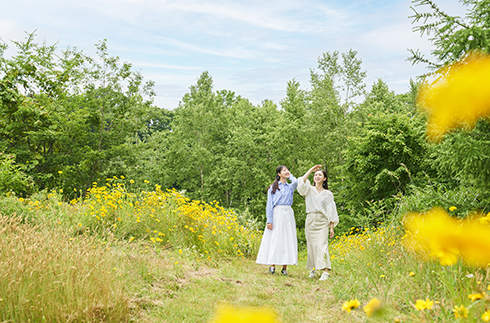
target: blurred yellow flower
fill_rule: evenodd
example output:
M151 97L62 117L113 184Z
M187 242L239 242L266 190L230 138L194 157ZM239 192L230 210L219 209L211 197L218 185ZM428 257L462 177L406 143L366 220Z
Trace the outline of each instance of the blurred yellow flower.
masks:
M236 307L228 305L223 305L218 307L214 316L208 323L280 323L277 313L273 309L266 307L255 308L251 307Z
M453 129L458 127L473 128L479 118L490 116L490 92L487 87L490 81L490 55L474 51L460 60L440 69L433 75L435 79L431 82L425 81L418 92L417 103L428 114L427 135L430 140L437 142L441 140L444 134Z
M377 298L373 298L367 305L363 307L363 309L367 316L370 317L377 311L381 308L381 303Z
M349 314L351 310L356 308L360 306L360 302L356 299L352 300L350 300L345 302L342 307L342 311L347 311Z
M486 293L480 294L482 293L477 293L473 294L469 294L468 297L471 301L475 301L483 298L485 294Z
M179 254L182 254L182 250L180 248L179 250Z
M62 174L63 172L62 171L58 171L58 174Z
M456 319L463 318L467 318L469 313L468 309L464 307L464 305L459 306L459 307L455 305L452 311L455 316Z
M429 300L430 299L426 299L426 301L421 300L417 300L414 306L418 311L427 309L429 310L433 308L434 302Z
M412 270L408 275L411 277L415 276L415 274Z
M408 234L405 240L407 247L413 250L427 254L431 259L438 259L442 265L452 265L456 263L460 255L467 264L478 267L485 267L490 261L490 227L483 225L476 219L470 219L458 220L450 216L442 208L435 208L425 214L412 213L407 215L404 219L404 224Z
M486 311L486 313L485 311L481 317L484 322L490 322L490 311Z
M457 207L453 206L452 206L448 209L451 211L453 211L457 209Z

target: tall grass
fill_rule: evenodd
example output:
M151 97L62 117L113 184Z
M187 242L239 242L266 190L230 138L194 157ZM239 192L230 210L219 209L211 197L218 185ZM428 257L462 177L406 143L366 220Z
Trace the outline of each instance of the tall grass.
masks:
M116 260L101 248L92 238L83 236L73 238L64 231L43 225L35 225L23 224L19 218L1 215L0 223L0 320L8 322L71 322L91 321L104 322L127 322L129 311L129 303L124 291L124 282L112 273Z

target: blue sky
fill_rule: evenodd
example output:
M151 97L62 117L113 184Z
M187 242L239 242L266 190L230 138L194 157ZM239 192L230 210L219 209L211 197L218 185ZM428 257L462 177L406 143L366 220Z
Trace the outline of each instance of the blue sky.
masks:
M267 99L279 103L285 96L287 82L295 77L304 89L308 89L310 68L316 68L318 58L323 52L357 50L367 74L366 83L369 90L374 81L381 77L397 94L408 91L409 79L426 72L425 65L412 66L407 60L409 47L429 53L431 46L427 38L412 32L410 0L323 0L220 1L164 0L21 0L15 1L1 0L0 21L0 38L5 42L24 39L26 32L37 30L37 41L51 44L58 42L58 48L75 47L91 55L95 54L94 44L103 39L108 39L109 53L133 64L134 69L140 71L146 79L156 81L155 105L168 109L174 109L203 71L208 71L213 78L215 90L227 89L258 104ZM464 16L464 8L455 0L437 0L438 4L451 15Z

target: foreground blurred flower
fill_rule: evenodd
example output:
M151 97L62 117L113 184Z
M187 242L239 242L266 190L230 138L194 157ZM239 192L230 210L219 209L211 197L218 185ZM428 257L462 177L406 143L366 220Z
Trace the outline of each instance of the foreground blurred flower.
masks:
M352 300L350 300L345 302L342 307L342 310L347 311L349 314L351 310L356 308L360 306L360 302L356 299Z
M469 294L468 297L471 301L475 301L481 299L485 296L485 293L481 294L482 293L477 293L473 294Z
M427 309L429 310L433 308L434 302L429 300L430 299L426 299L426 301L421 300L417 300L414 306L417 310L423 310Z
M435 80L431 82L427 82L423 83L418 94L417 100L417 104L424 109L428 116L427 135L430 140L437 142L441 140L444 134L450 130L458 127L469 128L473 128L479 118L490 116L490 92L487 87L490 81L490 55L478 52L473 52L468 55L457 62L451 64L439 70L434 74Z
M367 316L370 317L375 313L381 308L381 303L377 298L373 298L363 309Z
M470 219L458 220L450 216L442 208L435 208L425 214L411 213L406 216L404 220L404 224L408 234L405 242L408 248L425 254L434 259L438 259L441 265L452 265L456 263L460 255L467 264L478 267L486 267L490 260L490 227L481 224L478 220Z
M487 311L483 313L482 317L481 317L484 322L490 322L490 311Z
M465 305L460 305L462 306L454 306L453 310L452 310L454 314L456 319L461 318L467 318L469 313L468 309L463 306Z
M219 306L214 317L208 323L278 323L280 322L275 311L269 308L265 307L260 308L244 307L236 307L228 305Z

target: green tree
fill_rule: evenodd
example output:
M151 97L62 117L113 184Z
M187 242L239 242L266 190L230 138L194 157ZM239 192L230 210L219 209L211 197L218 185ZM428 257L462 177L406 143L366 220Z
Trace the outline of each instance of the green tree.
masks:
M151 116L152 82L144 82L140 73L132 71L129 63L120 63L118 57L109 57L106 41L100 42L97 46L98 58L91 58L74 49L68 49L58 52L55 45L37 44L34 41L35 34L29 34L24 42L14 42L18 53L10 58L0 57L1 90L0 121L2 125L0 133L0 145L5 152L15 155L18 163L25 166L28 174L32 175L40 188L50 188L61 185L71 190L75 188L84 190L101 177L123 174L128 164L136 163L136 155L132 146L132 138L146 127Z
M430 40L434 48L431 52L436 61L426 58L418 51L411 50L412 56L408 59L415 63L426 63L430 69L436 69L461 58L470 51L475 50L490 52L490 0L460 0L461 4L467 7L465 17L457 17L449 15L433 0L414 0L415 5L424 7L426 11L419 12L414 9L413 21L415 25L414 30L430 36ZM474 185L484 196L489 190L489 166L488 162L490 154L490 128L488 120L481 120L473 131L459 131L448 134L442 144L432 147L433 167L440 170L438 178L441 182L450 182L455 185L455 179L461 185Z

